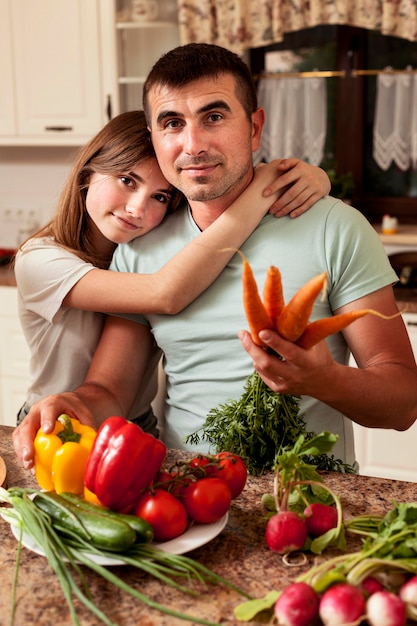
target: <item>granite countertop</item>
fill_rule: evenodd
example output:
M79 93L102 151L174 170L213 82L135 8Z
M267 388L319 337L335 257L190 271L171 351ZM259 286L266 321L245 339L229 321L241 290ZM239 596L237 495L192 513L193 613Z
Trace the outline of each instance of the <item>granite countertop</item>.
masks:
M282 564L282 559L267 548L264 539L265 521L261 504L261 494L272 491L273 475L269 473L261 477L250 477L242 494L233 502L226 528L211 542L189 553L190 556L229 580L255 597L263 597L269 590L282 588L312 565L314 557L309 557L309 564L290 568ZM23 548L18 583L15 625L36 626L69 626L73 623L57 579L49 568L45 559ZM243 600L238 594L216 586L209 589L200 588L201 596L191 597L172 589L129 567L114 567L114 571L128 583L155 600L174 609L228 626L242 624L233 619L233 608ZM340 496L345 516L353 516L365 513L384 514L390 509L392 501L413 501L417 499L417 484L358 476L327 473L323 475L326 483ZM87 570L86 577L95 601L118 626L131 626L136 623L145 626L175 626L187 623L149 608ZM7 523L0 519L1 542L0 555L0 569L2 573L2 589L0 597L0 623L9 623L12 584L18 546ZM14 455L11 438L12 427L0 426L0 454L6 462L9 486L36 486L34 478L20 467ZM99 621L75 601L80 621L83 626L98 626ZM348 537L348 548L351 552L359 548L359 539ZM169 451L168 464L188 453ZM337 552L327 551L325 555L332 556Z

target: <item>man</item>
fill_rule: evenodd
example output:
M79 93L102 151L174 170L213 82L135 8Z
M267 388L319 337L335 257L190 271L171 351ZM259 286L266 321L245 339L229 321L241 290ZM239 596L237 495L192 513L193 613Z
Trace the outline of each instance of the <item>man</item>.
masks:
M247 332L237 332L245 326L241 290L242 261L237 254L213 285L185 310L176 316L147 315L131 319L109 318L85 383L73 393L50 397L32 408L27 429L14 436L17 454L29 446L30 423L41 423L46 431L60 412L67 411L84 422L98 423L113 413L126 414L153 347L153 338L164 352L167 389L165 440L169 447L184 447L183 438L201 426L210 408L240 395L246 378L255 367L273 390L303 396L301 405L309 429L318 432L325 429L340 435L334 454L349 464L355 462L351 419L365 426L406 430L417 418L417 370L404 324L399 316L387 321L368 315L352 324L347 330L306 351L270 331L263 331L262 340L285 359L280 360L252 343ZM253 178L252 154L258 147L264 121L264 110L257 108L256 95L248 68L235 54L213 45L192 44L172 50L155 64L144 86L144 107L157 156L165 177L189 199L189 210L172 214L155 232L117 249L112 268L122 271L153 272L220 215ZM325 198L296 220L266 216L242 248L261 286L268 265L273 264L281 269L286 301L312 276L326 271L329 277L328 298L315 304L312 319L359 308L373 308L388 316L398 312L391 285L397 280L374 230L360 213L333 198ZM359 365L358 369L346 366L350 349Z

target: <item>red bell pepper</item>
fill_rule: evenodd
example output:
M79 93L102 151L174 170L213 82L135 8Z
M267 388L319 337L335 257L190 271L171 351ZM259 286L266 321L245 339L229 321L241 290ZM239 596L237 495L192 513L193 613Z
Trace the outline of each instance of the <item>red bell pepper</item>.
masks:
M84 481L87 488L94 493L102 504L114 511L125 512L131 510L139 498L142 491L149 487L161 467L166 455L166 447L163 442L159 440L152 435L143 431L139 426L119 416L113 416L105 420L98 431L85 468Z

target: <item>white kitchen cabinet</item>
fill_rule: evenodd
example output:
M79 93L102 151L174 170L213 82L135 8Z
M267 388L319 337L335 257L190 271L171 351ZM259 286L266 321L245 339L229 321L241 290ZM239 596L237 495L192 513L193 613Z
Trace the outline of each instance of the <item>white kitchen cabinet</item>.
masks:
M17 287L0 287L0 424L12 426L16 426L16 416L25 399L29 378L29 363L30 353L23 334L18 317L17 298Z
M155 19L142 21L133 18L131 0L21 0L0 0L0 145L83 145L113 116L124 111L142 108L142 87L147 73L161 54L180 44L176 0L155 0L157 11Z
M142 88L149 70L161 55L180 44L177 9L176 0L155 0L157 14L150 20L145 19L141 20L135 19L132 12L132 2L128 0L118 0L115 4L115 55L117 60L116 75L118 90L118 107L116 112L138 109L142 109Z
M16 132L16 128L14 102L14 90L13 75L12 54L11 25L10 4L9 0L0 0L0 91L2 95L0 99L0 136L13 136Z
M356 455L360 468L360 474L377 477L417 482L417 422L408 431L399 431L383 429L370 429L354 424L355 443ZM417 313L404 313L403 317L407 327L414 353L417 360ZM391 382L395 386L395 381Z
M104 94L102 86L102 46L100 28L99 0L0 0L0 83L2 96L0 106L0 145L81 145L100 129L105 121L107 98L110 94Z

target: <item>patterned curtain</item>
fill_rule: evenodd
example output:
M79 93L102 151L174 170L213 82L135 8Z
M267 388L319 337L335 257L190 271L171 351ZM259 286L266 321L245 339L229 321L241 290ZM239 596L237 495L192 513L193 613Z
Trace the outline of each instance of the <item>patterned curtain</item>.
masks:
M180 38L182 44L197 42L215 43L232 50L238 54L243 54L246 49L259 47L282 41L284 34L324 24L339 25L346 25L379 31L383 34L402 38L412 41L417 41L417 0L207 0L203 3L199 0L177 0L179 13Z

